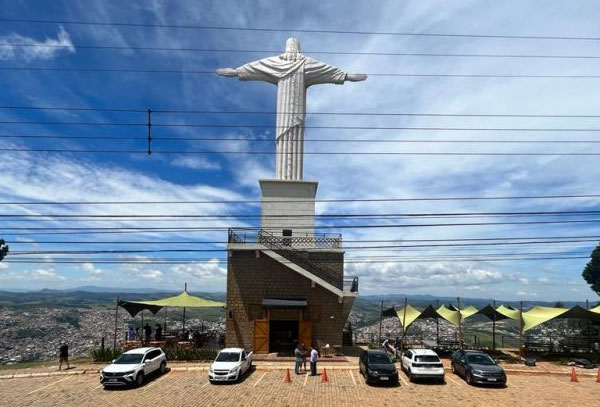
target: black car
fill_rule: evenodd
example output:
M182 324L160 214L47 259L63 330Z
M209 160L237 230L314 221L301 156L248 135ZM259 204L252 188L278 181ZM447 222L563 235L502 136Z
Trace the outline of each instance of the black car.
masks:
M487 384L506 385L507 379L505 372L490 356L483 352L470 350L459 350L453 354L451 364L452 372L464 378L468 384Z
M362 353L359 360L359 371L365 378L366 383L389 383L397 385L399 379L396 367L389 355L384 350L367 350Z

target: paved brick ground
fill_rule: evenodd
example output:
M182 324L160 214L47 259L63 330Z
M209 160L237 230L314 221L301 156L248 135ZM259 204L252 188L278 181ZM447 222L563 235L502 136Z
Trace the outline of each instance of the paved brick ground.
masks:
M97 375L66 375L62 376L17 378L0 380L0 406L113 406L117 407L138 406L240 406L333 406L395 406L400 405L435 406L577 406L596 405L600 397L600 384L590 377L580 378L580 383L572 383L565 377L509 374L509 385L505 388L469 387L462 379L447 373L447 383L443 385L420 383L409 383L403 373L400 387L368 387L355 369L328 369L329 383L321 383L321 377L292 376L293 382L288 384L283 382L283 370L255 370L239 383L213 385L208 382L206 372L201 370L173 370L166 374L152 379L139 389L105 390L100 386Z

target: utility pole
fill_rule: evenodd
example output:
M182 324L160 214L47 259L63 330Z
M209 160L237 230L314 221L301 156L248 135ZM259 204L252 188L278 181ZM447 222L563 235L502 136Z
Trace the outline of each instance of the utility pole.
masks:
M382 326L383 308L383 299L381 302L380 315L379 334L378 342L378 346L381 346L382 334Z
M116 351L117 338L118 318L119 296L118 298L118 295L116 300L115 315L115 319L114 336L113 351Z
M401 344L401 351L403 355L403 352L405 347L406 331L406 321L407 301L407 297L405 297L404 307L403 312L403 319L402 324L403 332L403 336Z
M496 349L496 303L494 299L493 302L493 310L494 308L493 316L493 320L492 318L493 324L493 337L492 350L495 351Z
M525 355L523 353L523 324L523 303L524 302L520 301L520 319L519 340L519 356L521 360Z
M438 317L436 313L436 346L439 347L439 315ZM439 300L436 300L436 312L439 307Z
M459 346L462 351L463 348L463 344L462 325L462 319L460 302L460 298L458 296L457 298L458 314L459 318L458 322L459 324L458 328L459 334Z

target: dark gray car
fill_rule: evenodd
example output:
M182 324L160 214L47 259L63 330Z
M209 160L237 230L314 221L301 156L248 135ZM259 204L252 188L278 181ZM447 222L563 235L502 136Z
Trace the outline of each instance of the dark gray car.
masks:
M483 384L506 385L507 379L505 372L490 356L483 352L470 350L459 350L452 355L451 366L452 372L464 378L468 384Z

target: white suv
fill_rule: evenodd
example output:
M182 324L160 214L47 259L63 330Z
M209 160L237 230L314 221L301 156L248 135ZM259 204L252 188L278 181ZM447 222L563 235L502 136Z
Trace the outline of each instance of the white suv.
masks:
M119 386L135 384L137 386L141 386L148 375L155 372L165 373L166 369L166 356L160 348L145 347L130 350L124 353L101 371L100 382L105 386Z
M433 350L427 349L410 349L405 351L401 360L401 367L406 373L410 381L412 381L417 378L429 378L439 380L442 384L444 381L444 368L442 363L437 354Z
M220 351L214 361L210 366L208 377L210 382L221 381L236 381L252 368L252 352L247 353L243 348L227 348Z

